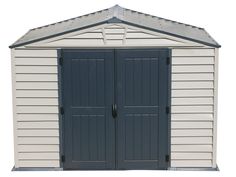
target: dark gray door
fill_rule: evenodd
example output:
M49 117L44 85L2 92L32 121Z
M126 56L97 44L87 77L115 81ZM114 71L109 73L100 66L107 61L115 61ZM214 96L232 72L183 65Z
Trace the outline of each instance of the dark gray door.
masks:
M62 80L64 116L64 150L65 156L64 169L113 169L115 164L114 157L115 132L114 121L111 114L111 106L113 102L114 90L113 84L114 76L113 77L114 69L114 58L113 51L109 50L63 50L62 76Z
M168 115L166 112L166 106L168 106L169 93L168 78L169 67L166 60L169 55L169 50L165 49L146 50L133 50L63 50L62 77L62 101L65 112L64 116L64 127L63 131L64 139L64 152L65 156L64 169L164 169L168 167L168 163L165 156L169 154L168 142ZM115 110L118 115L114 118L114 112Z
M119 50L116 52L117 62L117 106L118 110L117 125L117 164L118 169L164 169L167 167L168 163L165 158L168 153L168 118L166 112L166 106L168 106L168 71L167 58L169 55L169 51L160 49L158 50Z

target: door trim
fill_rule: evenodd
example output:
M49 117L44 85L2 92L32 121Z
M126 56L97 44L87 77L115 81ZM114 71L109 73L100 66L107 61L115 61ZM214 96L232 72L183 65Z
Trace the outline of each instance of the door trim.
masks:
M63 116L60 112L60 108L63 107L63 85L62 72L63 68L61 64L60 59L62 57L63 49L82 50L82 49L89 50L114 50L114 57L116 57L116 51L117 49L128 50L133 49L154 50L159 50L163 49L168 50L169 55L170 59L170 62L168 66L167 73L168 80L167 83L168 83L167 88L168 88L167 95L167 103L170 108L171 106L171 84L172 56L172 49L168 48L156 47L155 48L137 47L116 48L111 48L107 47L108 48L62 48L56 49L57 51L57 63L58 75L57 73L58 79L58 103L59 130L59 155L60 155L59 159L60 169L61 167L64 171L64 164L61 157L64 156L64 149L65 145L64 138L64 120ZM167 167L166 169L170 168L171 158L171 114L170 112L167 116L167 127L168 125L167 135L168 139L167 140L167 154L165 155L169 155L169 162L167 162ZM115 140L115 168L117 171L117 157L116 159L117 153L117 149L116 145L117 143ZM116 94L114 94L114 100L116 100ZM118 92L117 91L115 86L115 88L114 93ZM116 130L115 132L115 138L117 135ZM115 75L114 83L115 83L116 77ZM117 123L115 123L115 126L117 126ZM114 62L115 62L116 65L116 59ZM161 169L156 169L159 170L163 170Z
M63 86L62 71L62 67L60 59L62 56L62 50L64 49L57 49L57 60L58 78L58 108L59 116L58 114L59 120L59 152L60 168L64 168L63 164L63 160L62 158L64 155L64 145L65 147L64 138L64 125L63 116L60 112L60 108L63 107L63 100L62 102L63 96Z
M170 109L169 114L167 116L167 128L168 126L167 135L167 154L169 157L169 161L167 163L167 169L171 167L171 88L172 90L171 86L172 80L171 82L172 76L171 72L172 68L172 50L170 49L168 49L169 63L167 67L168 67L167 70L168 73L167 74L168 79L167 84L168 82L167 89L168 87L167 95L168 99L167 97L167 103Z

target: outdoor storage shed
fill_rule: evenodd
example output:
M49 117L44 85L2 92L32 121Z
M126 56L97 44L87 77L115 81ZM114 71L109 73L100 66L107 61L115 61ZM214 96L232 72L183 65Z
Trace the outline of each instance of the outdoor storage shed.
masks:
M178 169L187 168L212 170L217 169L216 160L216 140L218 49L220 45L202 28L197 27L149 15L116 6L104 10L37 28L31 30L10 46L12 55L13 106L14 116L15 169L72 169Z

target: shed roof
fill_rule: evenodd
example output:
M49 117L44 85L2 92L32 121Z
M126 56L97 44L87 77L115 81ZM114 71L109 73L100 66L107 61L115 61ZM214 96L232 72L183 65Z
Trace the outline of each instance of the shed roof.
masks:
M190 25L158 17L124 8L117 5L113 6L113 7L92 13L63 21L40 27L29 30L26 34L10 46L12 48L24 45L57 36L97 25L105 23L123 23L139 27L144 28L166 34L200 43L210 46L215 47L221 47L205 30L205 29Z

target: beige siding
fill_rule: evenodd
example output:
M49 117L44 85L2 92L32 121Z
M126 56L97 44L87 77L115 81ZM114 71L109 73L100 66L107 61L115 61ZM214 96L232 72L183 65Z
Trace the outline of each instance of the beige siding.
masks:
M19 137L18 142L20 144L53 144L57 145L59 144L59 140L58 137Z
M29 137L57 137L59 136L59 132L58 129L19 129L21 128L17 129L17 133L19 134L16 134L20 137L26 137L24 136Z
M28 160L30 159L20 159L19 162L19 166L22 167L59 167L60 164L58 159L48 159L46 160L42 159L34 160L36 159L30 160L32 159Z
M185 152L183 153L181 152L177 153L173 153L171 154L172 158L172 159L179 160L184 160L188 159L189 160L193 159L198 160L207 160L205 159L209 160L212 159L212 154L207 152L199 153L193 153L189 152L191 153Z
M171 166L174 167L200 167L198 168L205 167L211 167L212 165L212 160L207 160L197 159L193 160L189 159L186 159L182 160L171 160Z
M65 47L162 47L168 47L172 49L172 81L171 102L172 106L171 121L171 167L215 167L216 121L215 123L216 111L216 89L217 65L216 67L215 49L207 47L203 45L163 34L122 24L106 24L91 28L30 44L14 52L12 63L13 67L13 90L15 133L15 159L17 167L59 167L59 141L58 118L58 100L57 55L56 48Z
M171 167L213 167L213 141L214 133L213 135L214 121L214 77L215 73L214 58L214 49L204 48L201 49L197 48L186 49L188 48L174 48L172 51L172 93L171 138Z
M212 137L182 137L178 136L176 137L172 137L172 144L183 144L187 142L191 143L192 144L205 144L212 143Z
M18 164L17 162L18 167L59 167L59 136L58 113L58 94L57 71L57 55L56 50L40 50L20 49L16 49L14 59L13 57L15 76L15 112L16 110L15 119L16 123L15 126L17 131L16 136L17 147L15 148Z

